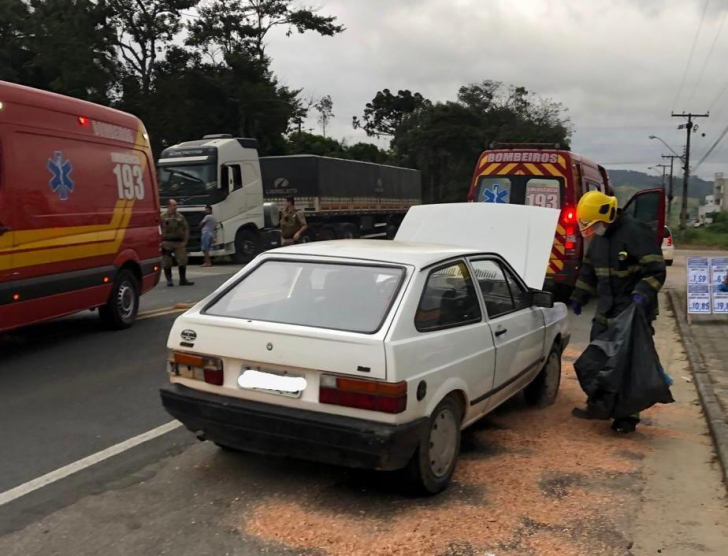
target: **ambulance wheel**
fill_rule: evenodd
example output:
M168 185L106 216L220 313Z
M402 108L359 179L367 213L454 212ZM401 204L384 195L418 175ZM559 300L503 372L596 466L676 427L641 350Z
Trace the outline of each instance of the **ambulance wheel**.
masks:
M542 370L533 381L524 390L525 401L529 405L544 408L554 404L559 390L561 375L561 355L559 349L555 347L551 352Z
M665 260L666 266L673 266L673 262L675 262L671 259L669 260Z
M234 262L238 264L246 264L252 260L257 255L259 242L256 234L250 230L242 229L237 232L235 239L235 252L233 256Z
M139 309L140 289L136 278L132 272L128 270L122 270L115 278L107 304L99 308L99 313L102 320L110 329L120 330L128 328L134 323Z
M462 414L463 410L454 396L448 396L440 402L430 417L429 430L427 436L421 443L410 461L406 470L410 486L417 494L433 495L443 491L449 484L455 470L460 448Z

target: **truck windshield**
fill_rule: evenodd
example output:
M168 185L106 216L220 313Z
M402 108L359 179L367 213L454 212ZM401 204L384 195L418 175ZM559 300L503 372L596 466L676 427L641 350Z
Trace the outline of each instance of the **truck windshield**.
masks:
M160 194L161 199L176 198L180 204L186 204L186 201L194 199L197 205L211 196L215 197L219 195L216 165L208 164L186 165L173 166L169 165L159 166L158 171Z
M518 175L509 175L507 176L482 176L477 183L475 194L475 202L482 202L536 206L548 208L561 209L564 196L564 178Z
M388 313L402 281L404 270L400 267L272 260L263 263L246 276L205 310L205 314L212 315L370 334L378 331Z

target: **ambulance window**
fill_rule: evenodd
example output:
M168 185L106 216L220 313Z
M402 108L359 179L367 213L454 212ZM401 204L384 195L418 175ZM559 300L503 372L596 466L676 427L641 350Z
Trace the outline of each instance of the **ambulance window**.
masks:
M507 204L511 204L511 194L512 184L511 179L504 177L481 177L478 182L476 202Z
M591 181L587 181L587 191L598 191L603 192L603 186L600 184Z
M535 177L528 180L526 188L526 205L557 209L561 209L561 183L558 179L546 178L537 178Z

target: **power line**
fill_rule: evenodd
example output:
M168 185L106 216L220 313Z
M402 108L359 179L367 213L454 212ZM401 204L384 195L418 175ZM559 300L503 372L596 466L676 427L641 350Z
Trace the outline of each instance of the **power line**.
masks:
M722 31L725 22L728 15L728 11L724 11L719 26L700 72L692 92L686 104L689 105L698 89L710 60Z
M728 133L728 127L727 125L720 135L713 144L694 167L693 170L696 171L707 159L713 152L716 148L722 141Z
M685 68L676 97L673 104L673 112L676 107L681 95L690 67L702 28L707 12L710 0L706 0L701 17L700 21Z
M724 85L709 107L710 112L713 108L718 102L722 97L728 88L728 79L727 79Z

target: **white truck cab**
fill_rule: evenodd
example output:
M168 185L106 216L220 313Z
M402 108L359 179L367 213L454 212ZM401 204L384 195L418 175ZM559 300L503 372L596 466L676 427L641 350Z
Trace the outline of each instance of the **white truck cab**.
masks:
M172 197L179 203L179 210L188 220L192 233L188 249L192 256L201 256L199 234L193 233L204 216L205 206L209 204L218 223L211 256L233 256L237 262L243 263L251 260L260 249L263 242L270 241L277 246L277 237L270 237L271 229L277 226L277 207L268 207L272 215L270 222L266 222L262 180L256 140L235 138L229 135L209 135L200 140L185 142L164 150L158 162L161 201L163 205Z

